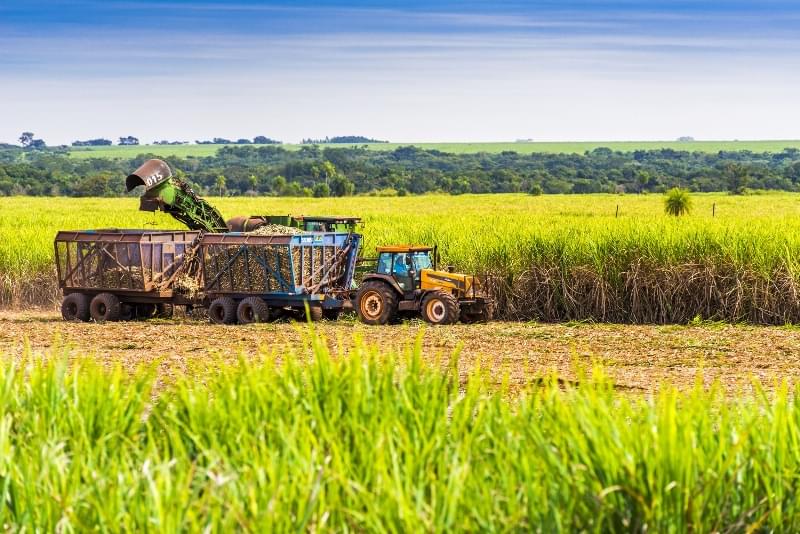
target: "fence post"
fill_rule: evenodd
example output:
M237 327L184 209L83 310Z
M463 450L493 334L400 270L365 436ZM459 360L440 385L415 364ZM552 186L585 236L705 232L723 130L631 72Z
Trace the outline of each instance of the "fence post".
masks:
M619 203L618 205L617 203L616 208L615 218L617 218L619 214Z
M715 201L712 205L712 217L715 217L715 209L716 205Z

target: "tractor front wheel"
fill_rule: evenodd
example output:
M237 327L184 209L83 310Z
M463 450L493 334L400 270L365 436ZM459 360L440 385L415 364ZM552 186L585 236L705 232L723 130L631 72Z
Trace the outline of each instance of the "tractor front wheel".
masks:
M458 300L452 295L443 291L436 290L429 293L422 300L422 318L429 323L436 325L447 325L457 323L460 313Z
M360 319L363 323L371 325L381 325L389 323L394 317L397 311L398 301L396 291L384 282L376 281L369 281L364 283L357 293L356 300L356 308Z

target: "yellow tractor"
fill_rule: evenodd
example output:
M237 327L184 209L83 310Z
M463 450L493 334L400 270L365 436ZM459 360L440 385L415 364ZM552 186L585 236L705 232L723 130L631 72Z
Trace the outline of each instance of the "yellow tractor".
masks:
M492 316L492 301L480 295L480 282L475 276L452 272L452 268L444 271L438 270L438 254L435 248L421 245L378 246L378 256L375 268L364 276L355 298L354 306L362 322L373 325L393 322L401 315L420 315L427 322L438 325L453 324L460 320L467 323L490 320Z

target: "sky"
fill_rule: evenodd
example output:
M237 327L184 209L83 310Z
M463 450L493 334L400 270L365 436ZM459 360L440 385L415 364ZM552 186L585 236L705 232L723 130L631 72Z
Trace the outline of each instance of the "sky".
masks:
M22 131L32 131L49 144L67 144L80 139L134 135L143 142L267 136L288 142L339 135L361 135L398 142L493 141L666 140L688 135L700 139L800 139L800 2L777 0L755 2L733 1L534 0L529 2L458 2L445 0L274 2L250 0L0 0L0 142L15 142Z

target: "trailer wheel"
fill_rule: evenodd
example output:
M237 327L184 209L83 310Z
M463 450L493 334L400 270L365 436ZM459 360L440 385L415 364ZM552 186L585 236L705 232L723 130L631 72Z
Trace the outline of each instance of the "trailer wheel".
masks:
M85 322L89 320L90 316L89 305L89 299L86 295L79 293L73 293L68 295L62 300L61 311L63 319L67 321L81 321Z
M437 290L429 293L423 298L421 311L423 319L428 322L435 325L444 325L453 324L458 321L460 313L458 301L454 296L446 292Z
M208 316L211 321L216 324L235 324L237 319L237 305L235 301L228 297L221 297L212 301L208 309Z
M396 316L398 302L395 290L382 281L367 281L362 285L357 294L356 299L356 307L359 317L363 323L371 325L381 325L389 323Z
M167 319L172 318L174 314L174 305L169 303L159 303L156 306L155 318Z
M239 324L261 323L269 321L269 308L265 301L258 297L249 297L242 300L239 304L237 310L237 316Z
M122 303L120 306L120 314L119 321L131 321L135 319L140 317L138 313L138 306L134 304Z
M326 320L331 321L335 321L339 319L342 312L340 309L334 309L322 309L322 317Z
M149 319L154 317L156 312L156 305L151 303L145 303L141 304L135 304L135 315L137 319Z
M93 298L90 304L90 315L96 322L119 321L121 314L121 304L118 297L110 293L100 293Z
M324 313L322 308L318 306L310 306L308 310L308 319L312 322L317 322L322 320L324 316Z

